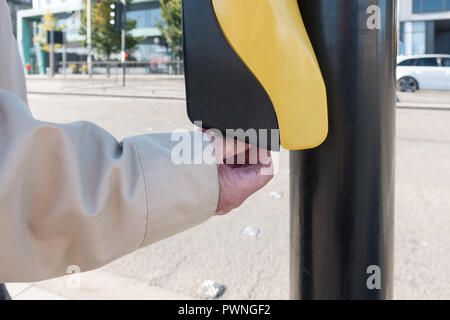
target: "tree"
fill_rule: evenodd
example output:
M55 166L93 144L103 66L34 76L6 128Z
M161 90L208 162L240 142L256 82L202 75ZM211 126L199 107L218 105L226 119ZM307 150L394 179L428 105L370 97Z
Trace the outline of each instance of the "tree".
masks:
M64 29L64 26L60 27L57 27L57 19L50 12L46 12L43 16L42 21L42 23L38 25L39 32L37 36L32 41L39 42L42 50L46 52L50 51L49 50L49 45L47 42L47 31L60 31ZM59 44L54 44L54 48L57 49L61 47L61 45Z
M112 10L111 6L117 0L92 0L91 18L92 34L92 47L98 54L106 56L106 60L110 60L111 53L112 54L121 52L121 32L115 29L114 25L110 24L111 17L110 14ZM126 36L126 48L127 52L134 51L138 43L145 39L141 37L137 38L131 36L130 31L135 28L137 21L127 19L126 27L127 31ZM84 6L80 15L81 25L79 29L79 34L86 36L87 25L87 15L86 11L87 1L83 0ZM81 45L87 46L86 39ZM130 2L127 0L127 4Z
M182 21L181 0L159 0L161 5L160 9L161 15L165 25L162 25L159 21L157 24L158 29L160 30L169 45L171 53L173 58L179 59L182 57L183 51L182 42L183 44L182 27Z

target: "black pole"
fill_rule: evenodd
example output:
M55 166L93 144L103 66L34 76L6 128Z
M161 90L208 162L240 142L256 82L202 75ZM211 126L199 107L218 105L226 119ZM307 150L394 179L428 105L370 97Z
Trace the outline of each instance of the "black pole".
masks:
M396 0L298 0L300 9L317 55L327 88L329 108L329 135L325 143L317 149L291 152L291 252L290 265L291 299L391 299L393 295L393 257L395 122Z

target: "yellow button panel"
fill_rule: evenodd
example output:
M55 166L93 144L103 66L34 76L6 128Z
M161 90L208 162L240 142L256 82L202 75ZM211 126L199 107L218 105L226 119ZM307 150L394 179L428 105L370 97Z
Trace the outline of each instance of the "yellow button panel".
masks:
M326 89L316 57L308 36L298 7L297 0L212 0L215 13L222 31L230 46L251 71L265 89L271 100L277 116L280 132L281 145L285 148L291 150L297 150L313 148L321 144L327 136L328 126Z

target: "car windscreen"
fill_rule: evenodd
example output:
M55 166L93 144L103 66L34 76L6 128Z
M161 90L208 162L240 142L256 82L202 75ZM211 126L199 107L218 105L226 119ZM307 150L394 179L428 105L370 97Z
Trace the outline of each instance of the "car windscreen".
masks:
M419 58L421 59L416 59L415 64L414 62L413 66L430 67L437 67L438 65L438 63L436 58Z
M435 58L416 58L414 59L408 59L403 61L398 64L398 66L409 66L428 67L437 67L438 65L437 59Z
M409 66L413 65L416 60L417 59L409 59L405 60L399 63L398 66Z

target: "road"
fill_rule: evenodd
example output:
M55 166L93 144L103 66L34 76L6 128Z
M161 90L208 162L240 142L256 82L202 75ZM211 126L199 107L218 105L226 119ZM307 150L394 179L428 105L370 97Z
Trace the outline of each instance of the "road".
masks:
M288 299L289 219L289 192L288 151L281 151L278 173L268 186L250 199L244 206L226 217L215 217L200 226L122 258L84 278L82 291L71 291L65 290L62 280L53 280L33 285L38 295L44 291L50 299L53 293L68 298L152 298L202 298L197 291L204 280L210 279L225 285L226 289L220 299ZM395 299L450 299L450 110L417 110L399 109L397 113L397 178L395 244ZM92 121L109 131L119 140L125 136L168 131L180 128L192 128L185 113L185 102L178 100L166 100L31 94L29 98L33 114L38 119L65 123L80 120ZM242 232L248 226L260 228L260 232L257 237L246 236ZM281 200L273 196L272 192L283 193ZM108 290L102 287L108 282ZM108 291L108 295L102 295L102 291ZM97 280L97 284L88 283Z

